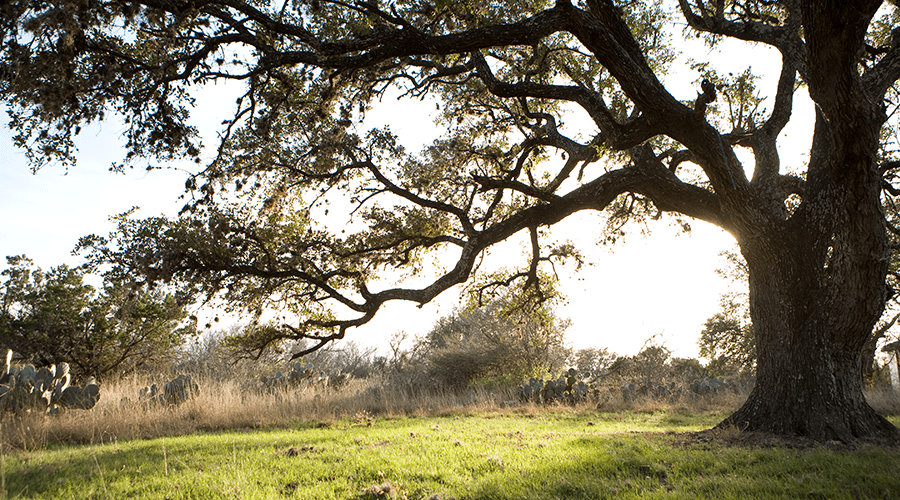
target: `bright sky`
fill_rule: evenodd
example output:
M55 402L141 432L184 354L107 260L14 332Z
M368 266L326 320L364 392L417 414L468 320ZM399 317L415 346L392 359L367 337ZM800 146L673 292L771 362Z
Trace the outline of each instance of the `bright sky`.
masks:
M586 253L591 265L576 275L563 276L568 302L558 313L573 320L567 338L576 347L605 347L620 354L635 354L649 337L659 334L676 357L697 357L698 350L696 343L705 320L718 310L718 296L726 285L714 271L723 265L718 252L733 247L733 239L726 233L705 223L695 222L689 237L664 224L652 225L653 233L648 239L636 234L612 248L595 245L599 227L587 218L563 222L554 232L581 235L579 248ZM9 129L0 128L0 256L26 254L44 269L64 263L77 264L79 260L70 254L79 237L93 233L106 235L113 227L107 218L139 205L142 215L175 214L185 203L178 199L183 190L186 173L177 170L135 171L121 176L107 171L111 163L123 157L119 135L124 129L114 122L83 130L79 142L79 164L67 172L58 167L45 169L31 175L22 152L13 147ZM391 335L402 330L414 335L425 333L439 316L450 313L457 302L456 297L440 296L436 302L420 309L411 304L392 305L362 329L349 331L348 339L383 346ZM223 99L218 89L213 89L201 95L197 125L211 132L231 108L232 98ZM383 119L402 140L417 129L416 119L411 118L415 108L394 107L393 102L380 117L377 113L371 117L374 124ZM727 65L725 71L741 72L751 63L777 68L778 59L765 61L757 56L727 57L706 53ZM809 136L790 124L780 143L808 146ZM678 97L691 100L696 94L689 84L697 75L685 73L676 83L683 91ZM770 95L777 73L769 72L761 87L763 95ZM795 103L795 113L809 113L809 103Z

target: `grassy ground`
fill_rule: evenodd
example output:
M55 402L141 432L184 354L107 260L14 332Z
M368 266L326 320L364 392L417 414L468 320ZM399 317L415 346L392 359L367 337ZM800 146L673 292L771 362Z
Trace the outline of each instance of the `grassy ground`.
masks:
M698 435L690 432L710 427L722 419L725 413L556 411L540 413L488 413L380 419L363 412L349 419L321 423L307 422L288 429L247 432L222 432L82 446L51 445L39 451L18 451L4 456L0 468L4 498L150 498L163 499L241 498L363 499L370 498L446 499L648 498L897 498L900 493L900 450L866 446L849 452L821 447L803 449L728 446L730 430Z
M0 498L179 499L232 498L366 499L371 498L447 499L610 498L900 498L900 450L865 446L852 451L794 442L773 442L728 430L696 432L713 427L744 401L738 394L676 401L606 401L599 411L593 404L574 408L511 404L512 393L479 391L459 395L390 390L372 381L356 381L339 391L305 391L277 396L256 394L230 380L201 380L201 395L177 407L147 406L135 402L135 397L148 380L125 379L101 388L101 402L90 412L73 411L56 417L34 414L0 418ZM897 415L900 401L894 394L869 395L870 403L884 413ZM899 426L900 417L890 417Z

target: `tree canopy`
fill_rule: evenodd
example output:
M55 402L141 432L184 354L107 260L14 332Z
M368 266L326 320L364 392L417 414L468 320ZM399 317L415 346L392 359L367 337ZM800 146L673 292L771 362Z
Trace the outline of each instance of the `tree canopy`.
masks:
M747 404L728 421L746 428L846 440L875 434L896 436L896 430L867 406L858 377L861 351L889 296L887 278L896 229L884 216L898 190L893 120L900 67L896 6L876 0L841 3L834 0L678 0L677 4L628 0L474 1L12 0L0 9L0 96L12 106L11 125L34 165L73 161L74 136L87 124L118 113L126 122L127 154L122 163L193 158L203 167L186 185L190 198L180 218L123 218L112 238L90 237L81 242L96 261L115 264L111 274L174 283L188 296L219 297L238 308L260 311L273 306L291 313L272 340L308 338L321 346L370 321L386 301L427 302L458 283L487 299L512 285L524 307L553 298L552 278L560 261L579 262L576 247L549 239L549 227L579 211L607 211L613 231L622 220L673 214L714 224L733 234L748 265L750 306L758 352L757 385ZM698 60L696 93L674 94L666 85L680 32L715 46L730 38L782 63L776 83L763 90L750 70L728 74ZM443 135L419 151L407 151L388 127L364 132L357 125L378 98L397 95L433 103ZM204 161L197 131L189 120L195 95L207 85L224 81L241 83L244 90L223 123L213 159ZM809 155L804 164L782 165L777 141L791 117L795 93L806 90L817 108ZM479 272L484 252L515 235L526 235L529 257L499 272ZM563 121L569 111L589 118L590 130L581 134ZM398 285L383 282L386 271L405 272ZM431 254L450 255L430 276Z

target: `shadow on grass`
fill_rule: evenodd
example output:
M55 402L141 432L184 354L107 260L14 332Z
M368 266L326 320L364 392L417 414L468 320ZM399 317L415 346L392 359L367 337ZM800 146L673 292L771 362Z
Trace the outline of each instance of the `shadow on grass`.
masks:
M229 433L85 447L55 448L31 455L22 453L2 457L6 492L0 498L285 498L424 498L487 500L513 499L694 498L886 498L895 498L900 484L900 449L865 447L852 451L838 451L822 447L812 449L762 448L722 446L713 433L592 432L590 424L571 426L565 421L553 432L543 430L549 423L518 423L501 419L496 429L481 423L477 440L460 443L449 430L452 425L467 426L468 417L440 422L394 421L368 428L359 427L318 429L311 428L259 433ZM677 414L663 419L668 425L680 425Z
M900 481L900 450L866 446L854 451L837 451L822 447L806 450L782 448L751 448L723 446L713 441L697 441L694 434L634 433L577 438L569 444L566 459L553 463L536 463L510 474L486 478L462 497L473 500L512 498L527 499L563 498L567 499L640 498L823 498L897 498Z

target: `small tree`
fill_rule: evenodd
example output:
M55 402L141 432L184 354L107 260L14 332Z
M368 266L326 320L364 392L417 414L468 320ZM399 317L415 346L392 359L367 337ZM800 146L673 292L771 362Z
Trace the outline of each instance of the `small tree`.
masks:
M67 361L76 375L103 378L114 373L133 370L142 366L158 364L172 357L175 348L196 331L184 306L176 302L173 296L159 290L134 292L124 283L108 283L99 291L84 282L82 270L63 265L44 272L25 256L7 257L8 268L1 273L6 278L0 287L0 344L12 349L18 355L39 365L48 365Z
M474 381L490 381L496 383L517 383L531 376L539 376L548 372L555 374L563 369L569 352L564 344L564 333L568 322L558 320L550 309L543 307L529 313L514 309L510 310L508 301L498 300L483 308L470 307L440 319L413 349L428 375L444 387L464 388Z
M754 369L756 362L756 349L752 326L746 313L746 306L736 302L730 297L722 297L722 310L711 317L706 321L699 340L700 356L709 360L708 368L711 373L717 375L749 373Z
M595 377L604 373L609 370L618 357L615 353L610 352L607 348L584 348L574 351L570 364L576 369L579 374L590 373Z
M669 374L668 364L671 352L663 343L658 343L656 339L658 334L647 339L642 347L636 355L627 358L630 362L621 370L620 374L647 381L654 381L659 382L665 379Z

